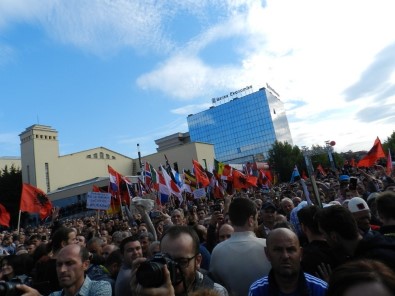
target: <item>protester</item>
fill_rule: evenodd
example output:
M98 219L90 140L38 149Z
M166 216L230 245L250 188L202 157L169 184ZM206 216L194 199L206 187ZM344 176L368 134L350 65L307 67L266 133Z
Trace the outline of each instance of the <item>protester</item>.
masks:
M382 235L378 233L371 237L363 238L359 231L357 224L351 212L342 206L334 205L322 209L317 213L317 217L320 231L323 233L327 241L339 258L343 255L345 257L339 260L346 261L350 259L363 259L361 258L378 260L388 265L395 271L395 250L393 241L389 241Z
M229 209L229 215L234 231L230 238L218 244L214 249L212 253L210 265L210 271L214 279L225 286L231 295L238 296L247 295L249 287L253 282L263 275L267 275L270 269L270 264L266 257L264 250L266 244L266 240L261 238L257 238L254 232L257 222L257 211L255 203L248 198L238 197L231 202Z
M301 270L300 262L302 257L302 252L297 235L291 230L284 228L278 228L271 231L267 239L267 246L265 250L266 255L272 266L270 274L254 282L250 287L248 295L253 296L278 295L299 295L322 296L326 295L327 283L309 274L305 273Z
M190 292L202 289L209 288L217 291L220 296L227 296L228 294L224 287L212 281L207 275L200 272L199 270L202 257L199 248L199 240L197 234L191 227L179 225L176 225L169 228L164 234L161 241L161 253L170 255L171 259L176 262L179 269L176 274L177 276L176 282L172 284L168 275L168 270L166 266L164 270L166 276L162 286L155 288L144 287L137 281L136 274L140 266L145 262L145 258L138 259L133 263L132 284L132 294L143 295L165 295L169 296L176 295L184 295Z
M122 265L117 277L115 285L115 296L121 296L127 294L132 296L132 293L130 285L131 279L132 263L135 259L143 257L141 245L137 235L133 235L135 236L130 236L123 239L120 245L120 250L122 255L123 261Z
M64 247L59 252L56 261L56 270L60 285L62 290L50 293L50 296L73 296L77 295L92 296L109 296L112 292L110 283L103 281L93 281L87 276L84 275L89 265L89 252L84 248L76 244L72 244ZM26 285L18 285L17 288L24 292L23 296L39 296L40 292Z

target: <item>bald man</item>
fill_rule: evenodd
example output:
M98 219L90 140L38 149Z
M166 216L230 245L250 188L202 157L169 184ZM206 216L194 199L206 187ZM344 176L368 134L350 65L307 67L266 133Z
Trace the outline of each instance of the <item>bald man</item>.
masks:
M265 249L266 256L270 262L272 267L269 275L258 280L251 285L249 292L249 296L277 295L282 294L299 295L322 296L326 295L327 283L313 276L302 271L300 263L302 256L302 250L297 235L292 231L286 228L277 228L270 232L266 241L267 245Z
M51 293L50 296L72 296L76 295L95 296L110 296L112 293L112 289L109 282L101 281L91 281L88 276L85 276L85 272L89 266L89 253L87 249L76 244L72 244L64 247L59 251L56 261L56 269L59 283L63 290ZM37 296L41 294L38 291L25 285L18 285L17 287L24 292L23 296Z

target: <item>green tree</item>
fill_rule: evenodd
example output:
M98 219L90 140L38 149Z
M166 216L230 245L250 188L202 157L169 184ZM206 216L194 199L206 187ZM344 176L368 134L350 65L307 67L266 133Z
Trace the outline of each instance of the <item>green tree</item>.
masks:
M22 187L22 175L21 170L17 169L12 165L9 170L6 165L5 168L0 171L0 203L2 203L10 214L11 216L10 227L16 228L18 222L18 218L20 198Z
M392 155L395 155L395 130L383 143L383 148L385 153L388 153L388 149L390 149Z
M278 176L280 182L289 182L295 165L297 165L300 173L302 173L301 171L305 166L303 162L303 156L298 146L293 146L287 142L281 142L275 141L271 148L268 152L268 161L270 166Z

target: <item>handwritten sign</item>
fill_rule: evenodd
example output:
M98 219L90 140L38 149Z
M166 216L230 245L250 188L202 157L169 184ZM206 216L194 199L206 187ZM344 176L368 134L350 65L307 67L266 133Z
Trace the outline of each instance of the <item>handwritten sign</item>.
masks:
M111 202L111 195L110 193L92 192L88 192L87 197L87 203L86 208L91 209L104 210L108 210L110 206Z

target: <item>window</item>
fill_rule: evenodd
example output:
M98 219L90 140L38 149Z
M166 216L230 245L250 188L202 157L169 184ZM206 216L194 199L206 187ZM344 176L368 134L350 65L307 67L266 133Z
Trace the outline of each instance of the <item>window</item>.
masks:
M104 159L104 153L102 152L100 152L100 159Z
M98 154L96 153L94 153L93 156L96 160L98 158Z

